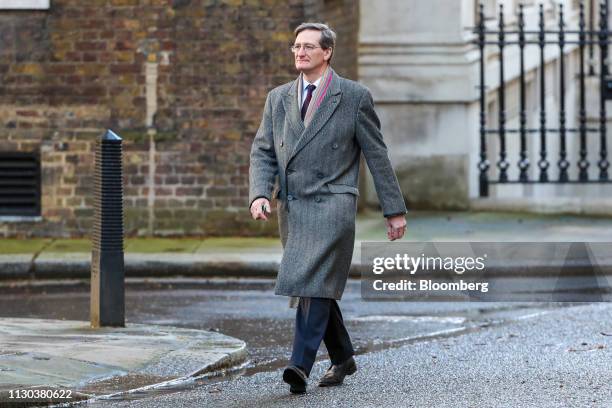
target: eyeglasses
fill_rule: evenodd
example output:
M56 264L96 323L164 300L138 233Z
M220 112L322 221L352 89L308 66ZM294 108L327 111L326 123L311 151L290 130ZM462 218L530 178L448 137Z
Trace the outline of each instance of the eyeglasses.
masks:
M313 51L318 48L323 48L312 44L295 44L291 46L290 45L290 50L294 53L295 53L299 52L300 48L304 48L305 52L309 53Z

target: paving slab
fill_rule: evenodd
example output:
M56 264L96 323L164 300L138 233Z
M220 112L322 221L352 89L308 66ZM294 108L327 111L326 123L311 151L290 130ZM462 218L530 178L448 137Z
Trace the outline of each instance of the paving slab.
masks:
M53 389L68 389L85 396L102 395L111 391L106 385L112 379L114 383L112 392L129 390L135 386L147 385L199 375L206 372L240 364L246 360L247 355L245 342L217 332L154 325L130 324L123 328L113 327L91 328L89 322L79 321L13 318L2 318L0 324L0 402L6 401L9 390L45 387ZM134 378L139 378L136 385Z

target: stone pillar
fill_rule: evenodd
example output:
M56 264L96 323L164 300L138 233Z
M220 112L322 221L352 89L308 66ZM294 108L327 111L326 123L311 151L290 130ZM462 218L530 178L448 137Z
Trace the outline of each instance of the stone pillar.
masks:
M474 0L429 0L360 0L359 62L359 81L372 91L391 158L410 208L464 209L469 207L469 197L477 194L476 154L478 150L478 49L468 41L474 38L470 28L474 26L475 6ZM377 202L375 191L370 180L365 194L370 205Z

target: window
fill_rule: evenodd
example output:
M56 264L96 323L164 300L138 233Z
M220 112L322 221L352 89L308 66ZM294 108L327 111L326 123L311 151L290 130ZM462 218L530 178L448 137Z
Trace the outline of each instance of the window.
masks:
M0 216L40 216L41 210L41 172L40 157L38 152L0 152Z

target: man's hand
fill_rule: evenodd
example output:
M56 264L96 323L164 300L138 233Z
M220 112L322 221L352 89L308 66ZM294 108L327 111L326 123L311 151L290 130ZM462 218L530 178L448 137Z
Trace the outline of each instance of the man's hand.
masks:
M262 198L255 199L251 205L250 210L253 219L257 220L258 219L262 219L266 221L268 220L267 215L271 214L271 208L270 203L268 199L262 197Z
M407 226L405 215L399 215L386 218L387 232L388 239L391 241L402 238L406 230Z

